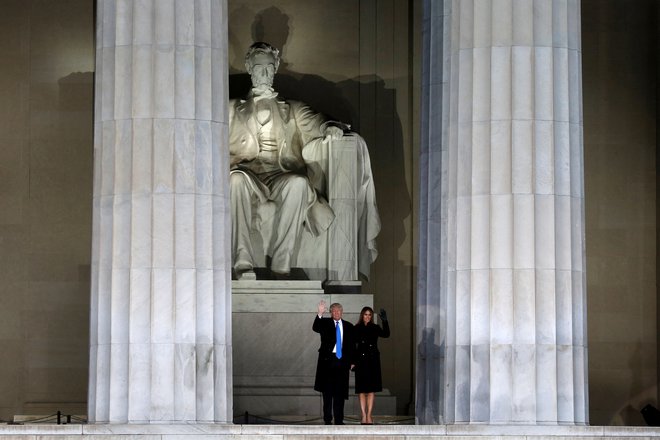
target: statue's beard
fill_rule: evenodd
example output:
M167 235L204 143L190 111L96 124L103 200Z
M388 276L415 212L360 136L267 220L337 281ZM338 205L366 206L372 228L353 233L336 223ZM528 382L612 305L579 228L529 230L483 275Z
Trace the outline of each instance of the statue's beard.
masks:
M252 75L251 77L253 88L271 88L273 84L273 77Z

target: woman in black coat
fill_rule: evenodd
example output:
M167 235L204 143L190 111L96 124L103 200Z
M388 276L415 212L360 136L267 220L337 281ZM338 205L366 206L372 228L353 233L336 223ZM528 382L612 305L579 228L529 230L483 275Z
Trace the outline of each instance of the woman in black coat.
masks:
M377 345L378 337L386 338L390 336L390 331L385 310L381 309L380 315L383 324L383 328L373 322L373 309L365 306L361 311L358 323L354 327L354 337L356 342L355 363L355 389L359 397L362 415L361 424L373 424L372 415L375 393L382 390L382 382L380 360L380 354Z

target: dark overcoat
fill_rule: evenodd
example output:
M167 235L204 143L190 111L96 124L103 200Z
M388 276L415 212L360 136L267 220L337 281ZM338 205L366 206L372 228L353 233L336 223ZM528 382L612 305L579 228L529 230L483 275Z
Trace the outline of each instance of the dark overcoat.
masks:
M332 384L338 381L333 381L331 367L336 355L332 351L335 345L336 339L334 320L331 318L320 318L317 316L314 321L313 330L320 334L321 344L318 351L318 358L315 381L314 390L321 392L331 392L343 395L344 399L348 399L350 366L354 363L355 350L354 327L350 322L342 319L343 337L342 347L341 372L342 377L341 384L341 390L331 390Z
M390 336L390 328L387 320L383 320L383 328L376 324L370 323L367 325L359 324L354 327L354 331L356 343L355 372L355 393L369 393L382 391L382 380L380 358L380 354L377 343L379 337L386 338Z

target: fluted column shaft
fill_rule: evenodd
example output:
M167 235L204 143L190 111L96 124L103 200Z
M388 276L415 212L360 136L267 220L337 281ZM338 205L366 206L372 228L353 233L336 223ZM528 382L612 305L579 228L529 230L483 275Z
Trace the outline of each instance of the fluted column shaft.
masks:
M439 21L444 29L446 60L439 82L447 84L444 109L428 117L445 128L442 152L443 179L437 190L428 187L421 192L442 192L442 228L447 228L438 245L438 255L444 257L437 273L447 275L439 281L439 303L446 318L439 326L439 352L444 357L442 418L449 423L585 424L588 419L584 239L584 213L580 39L580 5L578 0L448 0ZM424 286L427 298L434 285Z
M227 0L98 0L97 27L91 329L90 344L89 420L96 423L135 423L232 422L231 350L230 222L228 206L227 95Z

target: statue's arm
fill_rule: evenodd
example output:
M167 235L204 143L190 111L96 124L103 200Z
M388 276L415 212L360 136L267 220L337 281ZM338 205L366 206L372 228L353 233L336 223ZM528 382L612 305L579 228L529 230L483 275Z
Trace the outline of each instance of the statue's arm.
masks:
M323 136L323 126L326 121L324 116L320 113L316 112L307 105L303 103L293 101L295 102L291 102L291 108L293 112L296 125L302 136L303 144L307 143L313 139Z
M343 135L344 131L350 128L348 125L337 121L328 120L322 113L317 112L307 105L300 102L292 102L291 104L297 126L302 136L303 144L306 144L315 138L338 139Z

